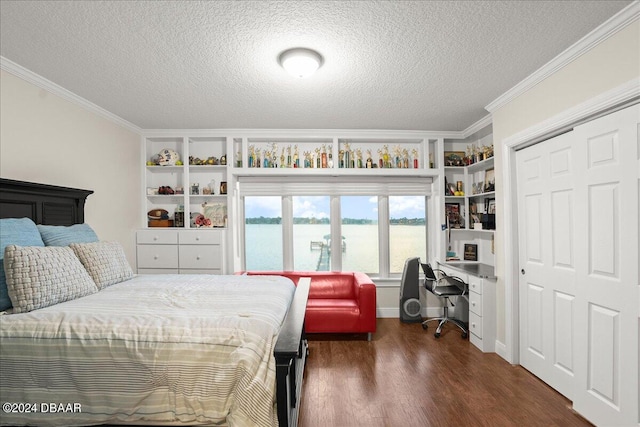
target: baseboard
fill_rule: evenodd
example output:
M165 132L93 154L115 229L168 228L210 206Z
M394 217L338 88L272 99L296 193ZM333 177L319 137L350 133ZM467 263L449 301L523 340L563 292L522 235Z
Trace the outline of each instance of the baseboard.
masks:
M497 355L498 355L508 362L509 362L507 355L507 351L506 346L505 344L498 340L496 340L495 343L495 351Z

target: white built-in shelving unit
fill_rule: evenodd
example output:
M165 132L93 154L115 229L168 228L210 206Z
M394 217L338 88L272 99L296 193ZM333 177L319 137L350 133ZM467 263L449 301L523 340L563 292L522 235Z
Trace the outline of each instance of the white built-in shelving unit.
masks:
M493 232L488 230L474 230L468 212L474 204L484 210L485 202L494 197L492 192L473 194L469 191L493 166L493 158L467 166L447 166L443 158L444 151L464 151L469 144L486 144L491 136L481 136L472 141L457 133L405 131L305 130L150 130L143 133L142 140L144 167L142 191L145 216L142 220L146 252L152 249L154 235L160 242L175 242L160 235L164 231L179 231L177 245L181 245L180 239L192 245L203 240L187 233L219 233L223 252L232 254L226 264L215 268L222 273L232 272L236 263L241 243L240 204L236 184L245 177L302 177L371 177L432 178L433 184L428 209L430 233L437 244L430 249L429 256L441 261L445 259L448 243L440 224L446 224L445 203L458 203L465 214L459 229L451 228L452 245L462 258L461 246L465 242L478 243L479 261L493 265L491 247ZM178 152L183 164L171 166L146 165L164 148ZM151 227L146 213L163 208L173 222L167 227ZM465 196L444 196L444 178L451 184L462 180ZM201 215L211 219L211 225L195 223L194 219ZM155 270L160 265L158 260L154 265L138 266L139 270ZM175 194L157 194L160 187L170 187ZM175 223L176 212L183 212L183 224ZM145 253L145 259L152 259L151 253ZM197 164L197 159L204 160L205 164Z
M446 234L440 256L440 261L465 261L465 244L477 245L477 260L468 262L477 262L495 266L494 245L495 221L495 165L493 155L474 159L473 163L451 161L451 152L467 156L474 146L478 152L483 147L493 146L493 136L489 127L463 140L444 140L442 166L444 181L442 185L444 197L444 226Z

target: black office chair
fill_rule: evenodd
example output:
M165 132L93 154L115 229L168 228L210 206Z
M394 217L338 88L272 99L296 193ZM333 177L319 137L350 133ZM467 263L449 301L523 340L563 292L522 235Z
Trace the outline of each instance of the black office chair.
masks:
M440 337L443 325L449 321L459 327L462 331L462 338L465 339L468 337L468 330L466 325L459 320L448 315L448 304L455 305L448 299L453 296L463 296L467 294L468 290L467 284L460 278L453 276L449 276L440 270L433 270L430 265L421 263L422 268L425 275L425 288L435 295L444 299L443 317L429 319L422 322L422 326L426 331L429 322L436 321L440 321L434 335L437 339ZM439 271L440 277L436 276L435 271Z

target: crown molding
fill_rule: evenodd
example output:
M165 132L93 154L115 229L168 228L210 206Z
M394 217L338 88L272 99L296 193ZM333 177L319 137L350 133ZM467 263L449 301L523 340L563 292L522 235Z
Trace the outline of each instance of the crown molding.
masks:
M320 139L329 139L333 138L344 139L404 139L408 140L427 139L433 140L438 139L464 139L461 131L424 131L414 130L340 129L280 129L228 128L217 128L215 129L142 129L140 134L144 137L158 137L176 135L187 135L191 137L200 136L229 136L235 138L263 138L285 139L289 138Z
M520 149L529 144L549 138L556 134L570 129L586 121L591 120L618 108L640 102L640 79L635 78L623 84L564 111L540 123L515 134L503 140L503 145L508 148Z
M467 128L461 132L462 138L466 138L472 135L488 126L492 124L492 118L491 114L489 114Z
M640 1L636 0L625 8L584 37L505 93L486 106L485 109L491 113L507 104L548 77L593 48L640 18Z
M84 109L138 134L141 134L141 128L131 123L95 104L83 98L39 75L0 55L0 69L12 74L36 86L77 105Z

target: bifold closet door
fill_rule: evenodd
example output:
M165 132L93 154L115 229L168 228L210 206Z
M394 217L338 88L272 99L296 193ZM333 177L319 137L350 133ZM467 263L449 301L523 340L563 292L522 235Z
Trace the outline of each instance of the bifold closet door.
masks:
M580 170L576 207L581 214L579 234L577 240L579 251L577 261L575 322L576 326L575 345L576 391L573 400L575 409L596 425L621 426L639 425L640 421L639 408L639 264L639 217L640 141L638 131L640 123L640 105L635 105L574 128L576 143L580 148Z
M523 366L573 401L574 409L596 425L619 426L637 425L639 421L639 285L639 145L640 106L635 105L576 127L572 131L517 152L519 248L521 273L519 282L520 314L520 359Z
M573 315L575 308L576 241L581 213L576 210L575 148L573 142L573 134L569 132L517 152L518 190L519 255L520 279L519 283L520 313L520 361L523 366L571 400L574 389L574 354L573 337L575 330Z

